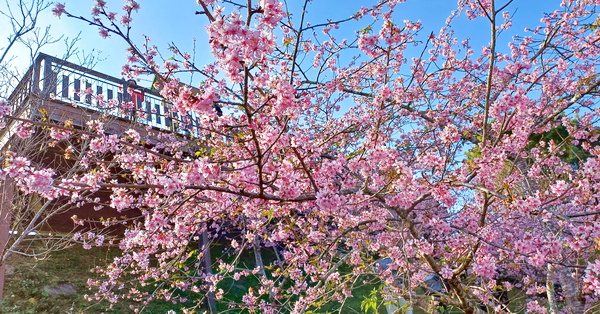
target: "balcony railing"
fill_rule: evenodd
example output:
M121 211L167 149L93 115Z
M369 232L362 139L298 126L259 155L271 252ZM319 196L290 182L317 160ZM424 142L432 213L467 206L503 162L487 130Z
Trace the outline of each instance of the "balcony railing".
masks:
M195 117L191 115L184 117L169 111L170 103L166 102L157 91L131 84L124 80L77 65L61 59L40 53L35 62L9 98L15 112L19 111L18 107L26 103L26 98L35 95L40 98L65 103L88 110L109 114L118 118L145 125L162 130L188 135L194 133ZM143 97L133 96L133 93L143 94Z

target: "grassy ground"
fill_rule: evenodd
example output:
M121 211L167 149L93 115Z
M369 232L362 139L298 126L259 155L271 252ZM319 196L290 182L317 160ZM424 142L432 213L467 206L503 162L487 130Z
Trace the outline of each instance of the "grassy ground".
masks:
M39 260L28 257L13 255L8 262L8 268L5 285L4 299L0 304L0 313L30 314L49 313L126 313L133 312L128 308L132 303L119 303L111 309L108 302L93 303L85 300L84 295L90 293L86 286L87 279L94 276L89 270L96 266L103 266L119 252L115 249L101 248L83 249L79 245L64 250L53 252L47 259ZM178 306L165 302L157 301L144 313L164 313L171 309L177 310ZM74 288L75 292L60 294L49 293L48 289L61 287Z
M85 300L84 295L91 293L86 286L87 279L95 276L89 269L99 266L104 266L119 253L117 249L101 248L93 248L85 251L81 246L77 245L65 250L54 252L46 258L39 260L29 257L14 255L10 258L6 277L4 299L0 304L0 313L20 314L57 313L131 313L129 306L135 303L122 301L111 308L108 302L93 303ZM251 281L255 278L243 278L238 281L226 280L219 285L227 292L225 298L229 302L241 302L242 295L247 292L248 285L257 284ZM342 313L364 313L360 307L362 301L368 296L374 285L366 285L354 291L354 297L347 299L343 306ZM162 301L153 301L142 313L165 313L169 310L174 310L178 313L181 306ZM319 313L326 313L332 311L339 311L340 303L325 305L314 312ZM72 287L75 291L70 293L58 294L50 294L47 289L59 287ZM227 308L227 303L218 303L218 310L230 313L240 313ZM221 248L216 246L212 256L217 256Z
M5 285L4 299L0 306L0 310L4 313L54 313L77 312L76 306L85 304L84 308L89 305L83 297L87 291L85 287L87 279L91 274L88 269L103 262L108 258L109 251L101 248L96 248L86 251L79 248L72 248L55 252L46 259L40 260L15 254L9 259ZM70 285L75 289L75 293L52 295L45 289L49 287L68 286ZM101 308L96 308L96 312L102 312Z

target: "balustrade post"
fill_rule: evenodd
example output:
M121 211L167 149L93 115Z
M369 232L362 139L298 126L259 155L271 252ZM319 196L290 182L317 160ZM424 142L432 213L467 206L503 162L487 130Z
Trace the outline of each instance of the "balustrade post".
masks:
M31 84L31 88L30 92L33 94L39 94L40 92L40 87L39 82L40 84L41 70L41 64L44 59L47 56L43 55L39 55L35 62L33 66L33 71Z
M57 74L52 71L53 58L49 56L46 56L44 62L43 87L42 94L44 98L48 97L52 93L56 93Z

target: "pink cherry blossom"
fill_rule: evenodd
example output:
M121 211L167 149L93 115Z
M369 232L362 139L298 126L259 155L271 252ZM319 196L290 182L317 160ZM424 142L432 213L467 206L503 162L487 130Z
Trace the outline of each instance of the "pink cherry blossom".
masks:
M52 11L54 15L60 18L63 12L64 14L65 10L65 4L63 3L57 3L59 2L55 3L53 8Z
M20 124L15 133L18 136L21 138L28 138L32 136L35 132L31 124Z

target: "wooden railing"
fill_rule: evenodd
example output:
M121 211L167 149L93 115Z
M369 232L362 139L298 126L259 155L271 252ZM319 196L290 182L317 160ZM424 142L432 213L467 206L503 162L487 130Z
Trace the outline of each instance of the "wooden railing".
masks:
M32 78L33 74L34 66L31 66L16 87L11 94L8 99L8 101L12 108L11 112L16 112L19 106L27 102L26 101L27 97L29 97L31 93L30 92L32 88Z
M32 82L33 84L34 66L31 66L8 98L8 102L11 106L10 113L13 116L25 119L30 118L31 114L32 93L30 91L33 89ZM0 128L0 150L3 150L9 142L20 122L5 117L0 120L4 124L4 128Z

